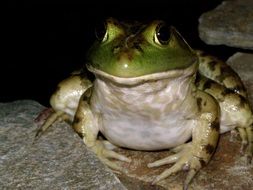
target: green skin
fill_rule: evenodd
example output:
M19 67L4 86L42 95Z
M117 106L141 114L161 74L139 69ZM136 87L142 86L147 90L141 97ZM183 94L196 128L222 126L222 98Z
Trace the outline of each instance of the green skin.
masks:
M106 22L106 33L101 39L96 41L87 53L87 68L96 75L94 85L80 73L75 73L70 77L59 83L57 90L52 96L50 100L51 105L55 112L50 116L37 132L38 137L59 118L71 120L73 129L81 136L86 146L96 153L100 160L113 169L124 172L124 169L109 159L114 158L123 161L130 162L131 160L120 154L108 149L97 137L100 130L110 142L116 145L129 148L145 150L155 150L174 147L175 154L161 160L148 164L148 167L156 167L166 164L175 163L172 167L166 170L153 181L153 184L186 167L190 170L184 182L184 189L188 188L189 184L197 172L208 163L216 148L219 134L235 129L239 130L242 141L242 149L250 162L252 158L253 148L253 114L248 102L245 89L239 77L231 68L221 61L200 51L193 51L177 31L173 28L168 29L170 35L166 40L166 36L159 37L160 29L165 23L161 21L154 21L147 25L123 23L110 18ZM142 132L146 129L141 126L135 125L136 117L139 113L138 109L143 111L138 117L137 123L144 123L147 119L147 124L154 122L160 126L151 126L147 132L149 138L143 138ZM154 133L162 136L168 130L176 131L182 127L180 122L186 122L184 134L169 134L163 139L154 135ZM133 93L133 98L140 97L140 102L130 103ZM178 141L175 146L170 139L175 137L184 141ZM154 144L152 139L157 140L157 137L164 145ZM133 132L129 136L125 135L125 130ZM148 99L143 89L148 91L148 95L152 100ZM191 136L192 142L184 144ZM195 120L195 124L186 123L191 120ZM158 92L167 92L156 96ZM182 89L176 87L184 85ZM163 106L168 103L168 108ZM170 99L174 101L165 102ZM174 119L179 122L175 124ZM118 133L119 137L113 135ZM143 114L147 117L142 118Z
M161 22L156 22L139 32L137 32L133 37L131 31L125 32L126 30L113 20L108 20L108 27L105 41L103 42L96 41L88 52L88 65L114 76L128 78L141 76L149 74L162 72L170 70L180 69L184 69L196 62L198 58L194 51L186 44L182 38L174 28L170 29L171 34L169 43L164 45L154 41L157 25ZM126 47L122 47L122 43L127 43ZM130 38L126 41L124 40Z

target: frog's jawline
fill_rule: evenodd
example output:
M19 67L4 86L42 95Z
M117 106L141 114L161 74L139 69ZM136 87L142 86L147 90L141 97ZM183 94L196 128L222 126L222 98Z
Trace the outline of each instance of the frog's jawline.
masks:
M114 76L100 70L96 69L90 65L88 63L87 68L88 70L96 75L101 76L110 80L114 82L119 84L130 85L134 85L139 83L143 83L150 80L159 80L165 78L175 78L183 75L195 73L198 68L198 66L197 62L195 62L189 67L185 69L181 69L171 70L163 72L156 73L144 75L142 76L127 78Z

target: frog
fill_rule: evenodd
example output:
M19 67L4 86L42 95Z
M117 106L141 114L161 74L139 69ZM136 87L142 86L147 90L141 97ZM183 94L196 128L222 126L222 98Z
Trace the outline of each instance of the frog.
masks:
M237 130L241 138L241 151L245 153L248 162L252 161L253 145L253 115L246 90L238 74L224 62L202 51L192 49L175 27L168 25L164 20L157 20L145 23L134 21L120 21L113 18L108 18L95 33L96 40L87 52L86 62L81 70L73 73L58 84L57 88L50 98L50 102L53 112L39 128L36 134L37 137L41 136L46 130L56 122L61 120L68 121L74 130L81 138L88 149L94 152L103 163L114 170L125 172L124 168L115 163L114 159L131 163L131 159L115 151L114 147L121 147L134 150L149 151L167 150L173 152L169 156L151 163L147 163L147 167L152 168L170 164L174 164L157 176L152 183L154 184L182 170L188 172L183 184L183 189L188 189L189 185L194 177L211 159L216 149L220 135L226 132ZM92 73L95 79L91 81L84 72L87 70ZM97 138L100 132L105 139Z

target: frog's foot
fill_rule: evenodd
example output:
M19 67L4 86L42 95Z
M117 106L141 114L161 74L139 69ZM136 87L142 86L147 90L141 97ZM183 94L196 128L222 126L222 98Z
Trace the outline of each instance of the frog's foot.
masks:
M248 140L247 133L245 128L238 128L239 133L241 138L241 144L240 153L243 154L244 154L246 149L248 145Z
M253 155L253 125L250 125L252 126L246 128L246 131L248 139L248 145L246 151L247 161L248 163L252 163Z
M237 138L239 135L239 131L236 129L232 129L230 132L230 136L229 141L231 142L235 142Z
M167 164L176 163L170 168L165 170L163 173L156 177L156 179L151 183L155 184L161 180L166 178L172 174L182 170L188 171L188 174L185 181L184 182L184 189L187 189L190 182L195 175L200 169L201 168L203 163L204 163L203 159L193 155L192 151L192 146L189 142L188 144L181 145L171 150L177 153L173 154L175 155L171 155L163 159L154 162L149 164L148 165L149 168L161 166Z
M102 144L103 142L103 146L104 145L106 149L110 150L114 150L114 149L118 148L118 147L107 140L100 140Z
M35 135L35 139L33 140L36 140L51 126L57 121L60 121L65 120L69 117L63 112L59 112L61 111L52 112L51 110L48 110L49 114L47 113L49 116L47 116L47 118L45 122L41 125L37 124L39 125L39 127ZM41 116L39 116L34 120L38 120L37 118ZM38 122L40 122L39 120Z
M127 173L127 171L122 167L112 161L108 159L111 158L122 161L127 162L131 162L131 159L130 159L123 155L115 152L116 151L109 150L116 147L110 143L110 147L107 146L109 146L108 141L103 141L97 140L95 143L95 145L91 147L91 149L100 159L103 163L112 169L118 171L125 173Z
M251 127L242 128L238 128L239 133L242 140L241 145L240 152L241 154L245 154L246 155L247 163L251 163L253 155L253 126L249 126Z
M39 125L42 125L49 116L53 113L53 109L51 108L46 108L42 110L39 114L34 120L35 123Z

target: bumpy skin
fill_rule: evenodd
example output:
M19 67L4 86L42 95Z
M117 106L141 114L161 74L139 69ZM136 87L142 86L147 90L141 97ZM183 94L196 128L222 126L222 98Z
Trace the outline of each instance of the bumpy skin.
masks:
M96 78L93 84L85 77L81 73L73 75L59 84L58 90L51 96L51 105L55 111L38 131L38 136L59 118L67 119L73 121L72 126L77 133L81 136L86 146L93 150L104 163L116 170L125 171L108 158L114 158L124 161L131 162L126 157L108 149L104 142L97 139L98 131L102 132L109 142L117 146L141 150L149 150L172 149L175 154L161 160L148 164L148 167L155 167L166 164L175 163L172 167L166 170L153 181L155 183L180 170L188 170L188 174L184 183L184 190L188 187L189 183L202 166L208 163L216 148L218 140L220 134L234 129L238 129L242 138L242 150L247 149L246 153L249 162L252 158L253 146L253 129L252 125L253 119L252 112L248 102L246 92L240 79L234 71L224 63L199 51L193 51L174 28L167 28L163 21L155 21L145 25L137 23L121 23L113 19L108 19L106 23L106 30L104 36L98 36L99 38L90 49L87 55L87 68L94 74ZM191 138L191 143L184 144Z

